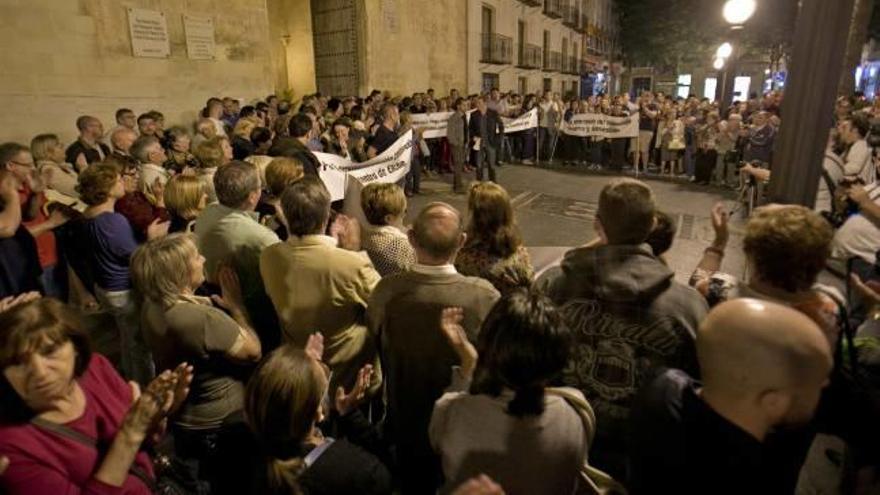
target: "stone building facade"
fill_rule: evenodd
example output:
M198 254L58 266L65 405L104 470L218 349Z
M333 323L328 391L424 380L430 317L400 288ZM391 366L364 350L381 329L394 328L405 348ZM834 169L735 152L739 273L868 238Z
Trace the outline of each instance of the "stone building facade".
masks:
M169 124L193 122L206 99L213 95L231 96L245 100L266 96L275 89L268 31L267 0L204 0L183 2L178 0L0 0L0 26L5 36L0 53L0 98L4 103L4 111L0 113L0 141L14 140L26 143L37 133L53 132L69 143L77 134L74 123L77 115L88 114L100 117L108 130L114 126L114 111L120 107L128 107L139 113L154 109L163 111ZM171 55L161 58L133 57L127 11L129 7L162 11L166 20ZM183 22L183 15L211 16L215 27L215 60L193 60L188 57Z
M0 95L7 111L0 113L0 139L27 142L38 133L53 132L69 143L78 134L73 123L79 114L99 116L108 130L114 126L114 110L125 106L138 114L155 109L164 112L167 125L192 125L208 96L230 96L248 103L274 92L296 100L317 90L334 95L365 94L376 88L402 94L434 88L441 95L456 87L465 95L495 86L527 93L547 88L560 93L577 92L585 73L602 70L615 55L616 22L611 0L187 0L0 0L0 25L5 35L0 57ZM167 26L168 55L156 58L134 56L129 26L129 8L160 12ZM211 19L214 27L214 59L196 60L188 55L184 19L187 15Z

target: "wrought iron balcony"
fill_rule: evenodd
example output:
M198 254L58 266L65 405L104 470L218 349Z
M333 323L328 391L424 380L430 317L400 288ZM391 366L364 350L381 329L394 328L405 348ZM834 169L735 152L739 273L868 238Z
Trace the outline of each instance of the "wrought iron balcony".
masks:
M562 0L544 0L544 7L543 11L546 16L552 18L560 18L564 16L562 5Z
M522 3L528 6L536 7L541 6L542 2L541 0L518 0Z
M569 56L566 65L564 72L570 74L579 74L579 69L578 59L574 56Z
M542 66L542 50L540 46L526 43L518 46L517 67L528 69L540 69Z
M494 64L512 64L512 40L510 37L501 35L494 33L483 33L482 38L481 55L480 62Z
M543 66L543 71L548 72L561 72L562 68L562 53L555 51L549 51L544 53Z
M580 15L580 24L577 29L581 32L585 34L589 33L589 18L587 14L582 12Z

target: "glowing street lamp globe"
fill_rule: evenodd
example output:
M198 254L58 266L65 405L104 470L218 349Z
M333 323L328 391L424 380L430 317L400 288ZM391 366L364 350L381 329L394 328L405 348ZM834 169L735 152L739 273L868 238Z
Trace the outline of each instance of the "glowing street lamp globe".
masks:
M716 52L716 58L725 59L730 57L732 53L733 49L731 43L726 42L719 46Z
M728 0L723 7L723 16L727 22L733 25L739 25L743 24L751 18L756 9L756 4L755 0Z
M724 67L725 61L724 59L719 57L714 60L713 65L714 69L716 70L720 70Z

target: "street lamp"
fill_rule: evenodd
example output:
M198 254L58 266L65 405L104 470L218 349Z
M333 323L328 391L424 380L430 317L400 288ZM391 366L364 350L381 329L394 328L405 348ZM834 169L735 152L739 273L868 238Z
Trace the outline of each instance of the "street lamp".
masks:
M725 64L725 62L724 58L719 57L714 60L713 64L713 68L718 71L722 70Z
M728 41L720 45L716 52L716 58L726 59L731 56L733 50L733 46Z
M748 21L754 13L756 9L756 4L755 0L728 0L723 7L723 16L727 22L733 25L741 25Z

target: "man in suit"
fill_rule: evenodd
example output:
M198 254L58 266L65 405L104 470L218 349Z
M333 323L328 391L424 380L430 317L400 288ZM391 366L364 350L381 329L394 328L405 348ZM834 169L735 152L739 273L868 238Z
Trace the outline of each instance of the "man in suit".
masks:
M282 341L303 347L312 333L319 332L324 336L324 360L334 372L329 389L334 392L338 384L347 390L354 386L359 369L366 364L374 364L372 391L377 390L382 378L373 340L368 337L365 316L368 299L380 278L366 254L339 248L336 238L325 235L330 217L330 195L320 179L307 176L285 190L281 198L281 207L288 224L289 236L288 241L263 249L260 261L260 269L267 292L277 312L282 327Z
M484 180L484 170L488 167L488 176L490 181L496 181L495 169L498 151L504 132L504 126L498 113L488 108L485 98L481 95L477 100L477 110L471 114L469 125L469 133L474 143L474 147L478 150L476 162L478 180Z
M467 117L465 113L465 100L459 97L454 103L454 113L450 117L447 123L447 139L451 149L451 156L453 164L454 175L453 186L453 192L457 194L464 194L462 179L462 172L466 156L467 148L467 129L468 131Z
M368 304L367 319L372 336L380 342L388 405L386 431L396 450L396 462L403 495L435 493L440 481L440 465L429 444L428 427L434 403L449 385L451 366L457 364L456 355L445 339L439 325L441 311L446 307L461 307L464 312L463 325L470 339L474 341L484 318L500 295L487 280L458 274L454 266L455 257L466 239L460 213L450 205L438 202L429 204L420 212L408 234L409 240L415 251L417 262L409 270L386 277L376 287Z

